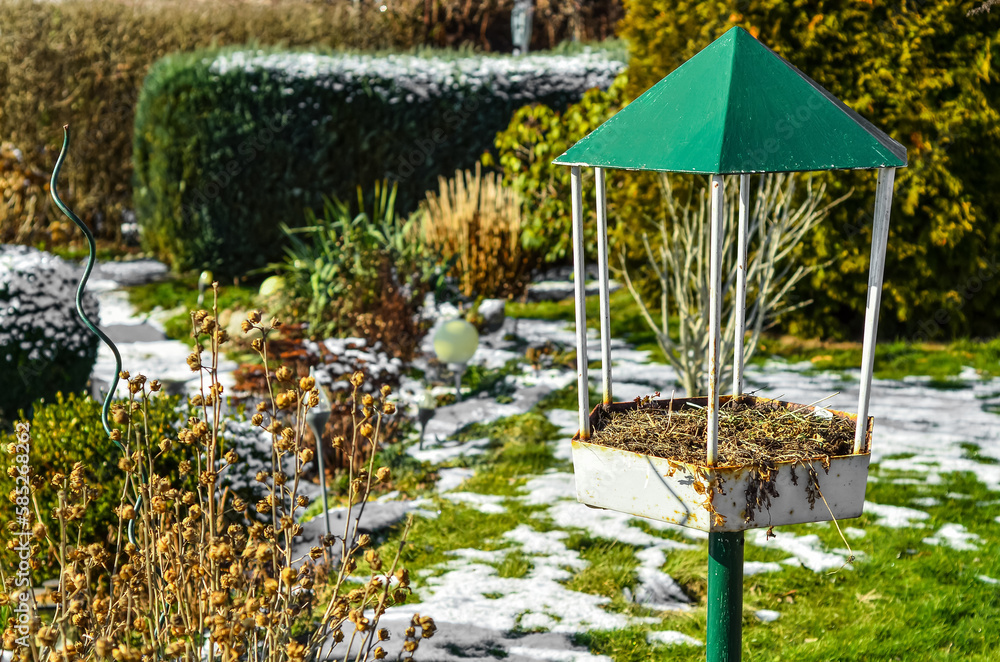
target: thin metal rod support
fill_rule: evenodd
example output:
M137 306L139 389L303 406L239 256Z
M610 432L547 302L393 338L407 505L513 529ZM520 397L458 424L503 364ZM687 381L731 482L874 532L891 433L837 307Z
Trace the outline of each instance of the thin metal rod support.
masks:
M875 352L885 257L889 226L895 168L879 168L875 204L864 334L858 412L853 452L857 454L866 451L865 445Z
M710 187L711 211L709 328L708 405L707 452L707 464L711 466L716 464L718 457L719 392L719 359L721 340L721 276L722 228L724 209L724 178L720 175L712 175Z
M589 394L587 347L584 253L583 236L582 193L581 171L579 166L571 166L571 199L574 266L577 355L579 402L579 427L581 439L590 439Z
M746 296L747 254L750 176L743 173L739 180L739 200L736 291L734 305L734 353L733 376L733 396L740 396L743 392L744 348L744 340L746 324Z
M600 286L599 296L600 300L600 324L603 392L603 403L607 405L612 403L612 370L611 349L609 267L608 260L608 243L605 172L604 168L595 168L598 245L599 274Z

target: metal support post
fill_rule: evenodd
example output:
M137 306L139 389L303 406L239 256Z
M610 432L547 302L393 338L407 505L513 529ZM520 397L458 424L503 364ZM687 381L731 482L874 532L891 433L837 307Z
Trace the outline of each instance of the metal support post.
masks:
M607 405L612 403L612 364L610 350L611 339L610 320L608 246L605 173L604 168L595 168L598 245L599 274L600 286L600 323L603 391L603 403Z
M747 254L750 175L742 174L739 180L739 202L736 288L734 306L735 327L734 340L733 391L734 397L743 394L744 346L746 301Z
M706 656L707 662L737 662L741 661L743 564L744 558L744 532L714 532L709 534L707 637Z
M874 361L881 292L891 209L891 202L895 168L879 168L876 193L865 322L858 411L855 439L853 450L855 454L864 452Z
M572 216L575 294L577 353L580 438L586 440L590 438L590 417L587 346L584 253L583 235L582 192L581 172L579 166L571 166L571 204Z
M711 175L711 212L710 269L709 339L707 457L707 463L710 467L716 464L718 456L719 391L719 359L721 339L721 273L722 229L724 209L724 178L720 175Z

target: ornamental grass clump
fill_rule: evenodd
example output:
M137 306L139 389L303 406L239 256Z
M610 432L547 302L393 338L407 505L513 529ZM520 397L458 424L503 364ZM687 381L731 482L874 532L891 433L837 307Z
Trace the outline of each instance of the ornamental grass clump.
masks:
M372 395L360 392L365 378L360 371L353 375L351 448L370 447L368 463L361 472L350 471L345 530L323 538L310 550L299 539L304 527L297 520L310 501L302 492L304 467L313 460L312 445L304 440L306 413L320 403L315 380L280 365L267 374L270 395L256 407L251 423L271 439L271 464L255 476L266 495L253 505L223 487L223 479L245 461L220 433L226 408L218 368L220 353L230 338L218 324L217 303L212 312L200 310L191 314L197 344L186 362L201 378L201 389L191 400L192 414L174 438L155 438L147 422L151 400L161 384L123 372L130 398L112 410L112 440L124 450L118 464L125 477L111 545L79 544L76 529L93 500L94 488L85 481L84 466L78 463L68 475L30 476L33 496L48 489L57 491L58 507L44 514L33 499L34 557L54 556L60 569L52 616L42 619L33 603L27 647L17 649L20 660L202 661L302 662L321 659L383 659L389 632L378 624L387 608L405 603L410 593L408 571L399 564L399 551L382 559L368 535L359 533L360 519L374 484L389 480L389 470L374 464L386 419L396 414L388 386ZM251 343L266 367L268 362L267 338L280 324L254 310L242 324L243 332L259 334ZM421 639L434 635L434 620L416 615L402 638L402 655L411 658ZM159 461L173 449L185 455L176 474L164 475ZM4 634L4 644L11 649L19 636L12 623ZM8 592L14 590L15 578L0 570ZM411 524L407 521L399 550L405 542Z
M452 263L450 274L456 278L461 293L467 296L504 297L520 295L526 287L534 261L530 253L522 248L521 232L523 200L514 188L504 186L501 175L494 173L481 174L481 165L477 163L474 171L457 171L452 179L439 178L439 193L429 192L419 212L421 236L425 242Z

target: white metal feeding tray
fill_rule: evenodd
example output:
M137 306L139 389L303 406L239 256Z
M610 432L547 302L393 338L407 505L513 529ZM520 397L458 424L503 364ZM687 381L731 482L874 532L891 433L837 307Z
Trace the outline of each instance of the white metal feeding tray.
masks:
M733 532L754 528L858 517L862 514L870 455L869 451L873 419L869 416L866 434L865 452L830 458L827 467L818 459L811 462L816 474L814 481L810 480L807 469L800 463L776 463L776 474L772 476L775 496L769 495L766 507L758 507L753 497L759 488L752 469L745 466L690 464L582 441L577 433L572 442L578 501L593 507L618 511L709 532ZM673 405L675 410L690 404L705 407L709 398L674 398ZM773 402L800 412L813 412L815 408L784 402L743 396L758 402ZM610 404L608 411L623 411L636 406L634 402ZM827 410L831 415L857 421L854 414ZM602 404L591 412L591 424L596 425ZM666 408L671 406L671 400L659 400L649 404ZM720 406L730 400L732 396L722 396Z

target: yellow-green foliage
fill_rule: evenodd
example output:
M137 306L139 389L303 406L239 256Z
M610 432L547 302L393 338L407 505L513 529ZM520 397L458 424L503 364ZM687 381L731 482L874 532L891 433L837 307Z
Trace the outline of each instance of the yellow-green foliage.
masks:
M540 255L545 262L559 262L571 257L570 191L570 167L552 165L552 160L612 116L626 101L627 76L621 75L607 92L595 89L585 94L582 100L560 113L545 105L526 106L517 112L506 129L496 137L497 160L504 173L505 183L513 187L525 201L521 240L526 248ZM608 215L612 233L624 241L659 210L659 186L653 173L631 173L617 171L607 178ZM593 172L584 172L584 213L592 213L594 195ZM585 231L587 251L596 251L596 227L590 222ZM494 156L486 154L483 161L488 165L494 164Z
M77 462L83 463L88 480L99 486L100 492L89 506L81 521L82 544L94 542L104 543L111 525L118 523L113 508L119 504L126 474L117 467L121 456L101 424L101 404L89 397L72 394L65 396L59 392L52 402L36 401L30 421L30 437L29 466L33 474L48 479L59 472L68 476ZM152 399L147 420L150 438L157 444L163 437L174 437L185 415L174 410L178 405L178 397L163 396ZM38 490L36 496L40 512L48 519L57 503L55 490ZM4 500L0 509L0 526L5 527L13 521L15 512L13 505ZM0 475L0 493L6 497L15 487L15 479L3 471ZM2 431L0 435L0 447L5 447L16 440L14 433ZM176 462L167 462L167 466L176 467Z
M450 273L456 277L461 293L471 297L513 297L521 294L529 279L533 256L521 248L521 230L523 202L515 190L503 184L501 175L493 173L482 174L480 164L476 164L475 171L457 171L451 179L439 176L439 193L429 192L419 211L420 232L426 242L445 259L453 262Z
M979 2L954 0L875 3L850 0L805 3L776 0L747 0L736 5L717 1L628 0L620 33L630 43L629 96L639 94L735 24L743 27L908 148L909 167L898 172L886 270L882 323L883 333L925 336L995 335L1000 316L995 300L1000 291L1000 197L1000 89L990 53L1000 45L1000 12L966 15ZM856 192L804 245L803 259L813 263L833 262L815 272L810 283L799 290L816 302L798 313L790 329L807 334L843 337L859 330L864 306L875 173L831 173L831 196L856 186Z

